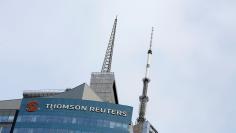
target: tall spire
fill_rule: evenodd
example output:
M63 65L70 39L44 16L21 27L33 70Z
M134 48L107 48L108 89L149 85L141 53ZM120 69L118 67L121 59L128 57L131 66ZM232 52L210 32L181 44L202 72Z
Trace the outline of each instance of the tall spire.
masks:
M145 122L146 118L145 119L146 107L147 103L149 99L147 95L148 83L150 82L149 75L150 67L152 52L152 43L154 28L152 27L151 37L150 42L150 46L147 54L148 54L146 67L145 76L143 79L143 90L142 94L139 98L140 101L139 116L137 119L138 124L139 123L141 123Z
M101 71L102 72L110 72L111 70L111 66L112 60L113 50L115 37L117 22L117 15L116 18L114 22L113 28L111 34L108 45L105 56Z

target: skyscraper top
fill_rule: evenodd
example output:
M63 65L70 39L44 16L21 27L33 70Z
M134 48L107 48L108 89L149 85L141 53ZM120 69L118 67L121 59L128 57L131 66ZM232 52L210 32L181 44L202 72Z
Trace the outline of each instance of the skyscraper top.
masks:
M111 67L113 51L114 44L115 38L116 29L117 23L117 18L116 16L114 23L110 37L107 49L105 55L104 61L102 67L101 72L93 72L91 75L90 86L103 101L106 102L112 103L119 104L118 99L116 85L115 77L113 72L111 72Z
M117 15L116 18L114 22L113 28L111 34L108 45L105 56L102 67L101 72L110 72L111 70L111 66L113 53L113 49L114 45L115 37L117 22Z

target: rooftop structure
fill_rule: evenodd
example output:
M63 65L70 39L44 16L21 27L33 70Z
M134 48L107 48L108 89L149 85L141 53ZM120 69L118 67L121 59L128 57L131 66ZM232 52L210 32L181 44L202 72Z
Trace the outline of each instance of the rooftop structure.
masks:
M66 90L55 90L57 89L53 90L55 89L49 89L51 90L48 89L46 90L27 90L23 91L23 97L26 98L27 98L42 97L54 95L64 92Z
M118 99L117 92L116 88L115 77L113 72L111 72L111 67L113 52L115 37L117 22L117 18L116 16L111 34L108 45L105 55L104 61L102 67L101 72L94 72L91 74L90 87L95 91L98 96L106 102L119 104Z
M111 71L111 67L113 52L115 37L116 32L117 20L117 16L114 22L113 28L111 34L108 45L105 56L101 71L102 72L109 72Z

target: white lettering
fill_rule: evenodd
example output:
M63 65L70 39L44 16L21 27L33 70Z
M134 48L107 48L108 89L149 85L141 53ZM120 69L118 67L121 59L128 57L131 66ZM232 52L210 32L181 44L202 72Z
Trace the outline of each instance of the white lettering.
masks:
M74 105L70 105L69 108L71 110L73 110L75 108Z
M46 104L46 108L49 108L49 105L51 104Z
M108 112L106 113L110 114L110 111L113 109L108 109Z
M63 104L62 108L65 109L69 109L69 105L67 105Z
M101 113L105 113L113 115L121 116L125 117L128 116L128 112L120 110L113 109L107 108L105 108L90 106L75 105L71 104L45 104L45 106L46 108L51 110L55 109L59 109L74 110L87 111Z
M87 110L87 106L81 106L81 110L87 111L85 110Z
M121 116L123 112L119 110L117 111L117 115Z
M101 112L104 113L106 112L106 109L101 108Z
M112 110L111 114L112 112L112 115L114 115L116 114L116 110Z
M97 106L95 110L97 111L95 112L100 112L100 110Z
M122 114L125 118L127 116L127 112L125 111L123 111Z
M57 104L56 108L59 109L63 108L62 107L62 104Z
M90 106L89 111L93 111L94 112L95 111L95 107L91 107Z
M80 110L80 106L78 105L76 105L75 108L75 110Z

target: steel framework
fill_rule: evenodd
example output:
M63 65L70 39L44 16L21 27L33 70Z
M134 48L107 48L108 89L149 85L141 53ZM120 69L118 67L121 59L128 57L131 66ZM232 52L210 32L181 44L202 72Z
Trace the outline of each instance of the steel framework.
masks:
M111 66L113 53L113 49L114 45L115 37L117 22L117 16L114 22L113 28L111 34L108 45L105 56L102 67L101 72L110 72L111 70Z

